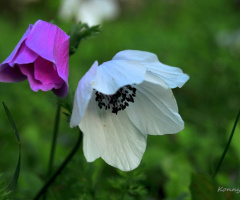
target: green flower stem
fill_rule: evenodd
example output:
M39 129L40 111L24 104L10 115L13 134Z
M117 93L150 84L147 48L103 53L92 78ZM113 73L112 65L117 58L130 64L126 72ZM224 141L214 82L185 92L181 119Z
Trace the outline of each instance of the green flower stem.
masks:
M53 165L55 152L56 146L56 142L59 128L60 116L61 105L58 102L57 105L57 109L55 118L55 122L54 126L53 135L51 149L49 162L48 171L48 176L52 175L51 174L52 169Z
M60 119L60 114L61 106L59 102L57 102L57 109L55 117L55 121L54 126L53 135L51 148L49 161L47 177L50 177L52 171L54 160L55 151L56 147L56 142L58 134ZM46 200L47 195L47 191L46 191L43 197L43 200Z
M227 144L224 151L218 164L215 171L212 176L213 180L215 178L223 161L228 150L233 136L235 131L236 126L240 115L240 109L239 111L233 127L232 131Z
M53 183L56 178L62 171L70 161L77 151L79 146L81 143L83 136L82 132L80 130L79 135L77 142L72 150L67 157L63 162L56 172L55 172L45 184L42 188L38 193L34 199L34 200L38 200L41 196L42 195L45 193L49 186Z

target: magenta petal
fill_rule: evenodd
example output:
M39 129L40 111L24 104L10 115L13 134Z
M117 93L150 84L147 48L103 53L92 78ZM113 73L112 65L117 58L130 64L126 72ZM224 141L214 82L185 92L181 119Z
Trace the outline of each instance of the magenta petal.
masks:
M9 65L13 66L15 64L26 64L34 62L35 60L38 56L38 55L31 50L26 46L24 42L23 43L20 48L18 52L14 58L9 64Z
M13 67L11 67L7 64L0 64L0 82L19 82L24 80L28 78L27 77L21 73L21 72L17 66Z
M28 64L24 65L20 65L19 67L22 73L26 75L28 78L29 83L32 90L36 92L39 90L46 91L48 91L54 88L60 88L62 85L62 83L58 84L53 83L44 85L41 81L37 80L34 76L34 68L33 64Z
M59 96L63 97L67 95L68 89L68 80L69 68L68 64L69 56L69 36L57 26L40 20L38 20L35 24L29 36L26 41L26 45L32 50L40 56L45 59L53 63L58 73L58 77L54 75L52 78L46 75L41 75L40 73L36 73L35 79L41 79L45 83L46 80L49 84L53 80L57 81L54 87L55 88L54 93ZM61 89L59 89L59 84L60 82L58 78L59 77L62 79L61 84ZM43 69L38 68L38 70L45 70L45 68ZM50 72L50 74L53 75L53 71Z
M53 93L60 97L66 97L68 93L69 88L67 84L64 82L61 88L57 89L53 89L52 91L55 92Z
M34 65L34 75L35 79L36 79L42 82L42 84L49 84L53 83L57 84L61 84L63 81L59 76L57 71L55 66L55 70L54 68L54 64L51 62L40 57L39 57L35 60Z
M18 64L26 63L30 63L34 61L36 59L37 55L27 47L26 48L25 42L24 44L26 38L27 38L31 31L32 27L30 24L27 30L24 34L19 42L16 46L15 48L8 58L1 64L0 65L0 81L3 82L19 82L24 80L27 78L21 71L18 67Z
M33 64L28 64L24 65L20 65L19 67L22 73L28 77L28 80L30 84L31 89L36 92L37 91L38 91L41 84L41 82L40 81L35 79L34 76L34 68Z
M63 79L64 83L62 87L58 90L53 90L53 91L56 95L60 97L64 97L67 95L68 91L68 84L69 66L69 62L68 64L69 58L69 39L67 40L61 44L58 48L54 49L54 53L56 61L57 69L59 76Z
M69 67L68 63L69 57L69 36L65 32L55 25L39 20L32 26L31 24L11 54L0 66L0 82L17 82L28 78L30 86L33 91L43 90L44 91L53 90L54 93L59 96L62 97L66 96L68 92L68 81Z
M55 49L54 53L56 60L57 70L60 77L64 80L66 84L68 84L69 66L68 62L69 60L69 40L64 41L59 47Z
M10 55L2 64L7 63L9 63L13 61L14 59L14 58L18 52L19 49L24 41L29 35L33 26L33 25L30 24L28 28L24 34L21 39L18 43L13 51Z
M26 45L32 50L39 55L44 58L55 63L55 58L53 53L54 49L58 49L60 45L67 40L69 40L69 36L63 31L60 28L53 24L40 20L38 20L34 25L29 36L28 37L26 41Z

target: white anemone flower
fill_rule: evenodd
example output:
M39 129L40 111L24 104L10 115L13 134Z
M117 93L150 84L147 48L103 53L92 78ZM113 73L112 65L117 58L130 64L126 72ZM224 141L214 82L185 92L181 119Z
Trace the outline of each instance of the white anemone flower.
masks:
M134 50L125 50L116 54L113 59L98 66L97 60L79 82L75 95L73 110L70 123L71 127L79 126L83 133L83 145L84 155L89 163L100 157L110 165L118 168L123 171L133 170L139 165L146 147L147 134L156 135L173 134L181 131L184 127L184 123L178 112L177 104L172 92L171 88L182 87L189 78L189 76L183 73L181 69L165 65L160 62L155 54L147 52Z

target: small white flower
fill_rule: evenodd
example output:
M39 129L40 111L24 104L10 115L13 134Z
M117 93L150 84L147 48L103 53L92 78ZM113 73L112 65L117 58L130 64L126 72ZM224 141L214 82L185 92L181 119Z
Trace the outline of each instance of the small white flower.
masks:
M114 19L119 15L120 11L120 9L116 0L62 0L62 4L59 13L59 17L64 20L74 19L78 22L79 21L86 23L90 26L97 25L101 23L105 20L109 20Z
M99 66L96 61L80 81L77 89L75 95L74 103L70 126L73 127L78 125L84 134L83 141L84 155L89 163L100 157L107 163L124 171L132 170L138 166L145 150L146 146L147 134L154 135L172 134L181 131L184 127L184 123L178 112L177 103L170 88L181 87L189 79L188 75L184 74L180 68L172 67L160 63L156 55L148 52L131 50L124 50L115 55L113 59Z

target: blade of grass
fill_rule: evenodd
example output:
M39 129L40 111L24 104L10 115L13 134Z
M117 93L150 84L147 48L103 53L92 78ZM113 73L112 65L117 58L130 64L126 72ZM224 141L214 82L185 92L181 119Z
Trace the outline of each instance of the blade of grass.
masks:
M13 129L19 145L19 155L17 165L15 170L14 175L12 179L7 188L8 191L15 191L15 189L16 189L19 176L20 172L21 160L21 146L19 134L16 126L11 114L9 110L5 104L6 103L2 102L4 108L9 121Z
M214 172L212 176L213 180L215 178L223 161L228 150L233 136L235 131L236 126L238 122L240 114L240 109L239 111L235 121L232 131L227 144L224 151L218 164L215 171Z

